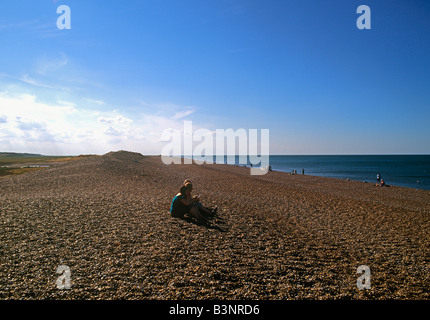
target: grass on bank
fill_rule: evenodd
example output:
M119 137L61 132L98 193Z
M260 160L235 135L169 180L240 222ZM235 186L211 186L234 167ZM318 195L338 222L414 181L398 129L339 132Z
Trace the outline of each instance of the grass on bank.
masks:
M48 165L52 163L69 161L79 159L85 157L91 156L92 155L69 156L46 156L38 154L18 153L12 153L0 152L0 177L19 174L22 174L39 170L46 168L44 167L26 167L27 164L36 164L42 163ZM15 167L10 167L13 165Z

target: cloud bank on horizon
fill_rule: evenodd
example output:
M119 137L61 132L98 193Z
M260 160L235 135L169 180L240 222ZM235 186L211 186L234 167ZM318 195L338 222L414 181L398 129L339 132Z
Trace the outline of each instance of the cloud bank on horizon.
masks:
M6 91L0 94L0 107L2 111L0 118L0 140L3 151L28 152L56 155L74 155L90 153L103 154L113 150L127 149L148 154L159 154L163 145L163 133L166 128L181 130L183 117L192 114L193 110L179 111L171 118L158 114L148 114L142 113L132 118L116 109L97 109L101 101L90 99L83 99L90 102L83 108L72 102L59 100L52 104L40 102L35 95L24 94L16 96L10 96Z

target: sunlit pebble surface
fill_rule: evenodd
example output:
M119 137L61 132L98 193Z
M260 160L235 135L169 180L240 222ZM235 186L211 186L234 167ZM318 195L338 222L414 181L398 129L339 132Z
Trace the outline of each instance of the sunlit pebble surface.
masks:
M429 228L430 192L396 187L380 188L373 184L275 172L260 176L251 176L249 168L223 165L164 165L158 157L148 157L128 152L117 152L76 160L31 173L0 179L0 299L429 299ZM194 194L200 194L203 203L209 207L219 205L219 215L209 227L171 217L168 211L172 199L186 177L194 182ZM357 289L357 268L365 264L371 269L371 290ZM60 290L55 283L59 276L56 272L58 265L67 265L71 272L71 288Z

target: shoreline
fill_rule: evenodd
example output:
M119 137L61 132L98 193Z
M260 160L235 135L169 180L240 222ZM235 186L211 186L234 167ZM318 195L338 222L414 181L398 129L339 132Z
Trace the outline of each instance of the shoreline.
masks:
M378 172L382 173L383 179L389 185L394 186L425 190L430 190L428 173L430 169L430 155L294 155L270 155L270 164L274 171L279 171L293 174L294 169L297 174L301 174L304 167L306 175L311 175L339 179L348 179L356 181L371 183L376 182L376 175ZM230 165L250 167L250 163L242 164L238 163L238 156L235 156L236 163ZM399 167L406 171L402 171L393 166L394 161L399 161Z
M345 181L352 181L359 182L376 186L378 184L375 182L371 182L369 181L346 178L343 179L339 178L322 175L308 174L303 174L299 172L295 173L292 173L288 171L277 169L272 168L271 171L274 172L278 172L283 173L289 175L302 175L319 178L325 178L338 180ZM246 168L250 169L252 167L251 166L242 164L238 164L216 163L208 163L200 164L193 162L193 165L226 165L230 166ZM404 188L416 190L430 191L430 190L427 189L411 187L394 184L388 184L383 188L387 187ZM259 167L255 167L253 168L257 168ZM153 156L156 157L158 156ZM187 165L189 164L184 164Z
M372 185L377 186L376 182L365 181L361 180L351 179L348 178L344 179L326 176L320 175L305 174L305 175L313 177L317 177L324 178L339 180L346 181L350 181L359 182ZM409 189L426 191L430 191L430 190L420 188L416 188L399 185L393 184L387 184L384 188L386 187L403 188ZM289 172L280 170L273 169L272 171L280 172L288 174L290 173ZM289 174L291 175L303 175L299 173L295 173L297 174Z

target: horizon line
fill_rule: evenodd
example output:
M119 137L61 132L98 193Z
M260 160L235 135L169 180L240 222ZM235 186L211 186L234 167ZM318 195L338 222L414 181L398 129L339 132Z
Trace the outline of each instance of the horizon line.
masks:
M269 154L269 156L391 156L426 156L430 156L430 153L357 153L353 154L331 153L323 154L325 153L315 154L286 154L277 153L273 154ZM54 154L49 154L26 152L4 151L0 151L0 154L22 154L43 156L47 156L70 157L88 155L101 156L111 152L123 152L138 153L144 156L161 156L161 154L146 154L139 152L135 151L121 150L111 151L102 154L92 153L68 154L64 155ZM221 156L251 156L248 154L224 154ZM178 155L166 156L169 157L193 157L193 155L183 155ZM218 155L215 154L211 155L203 156L210 157L215 157ZM263 156L258 154L253 156Z

